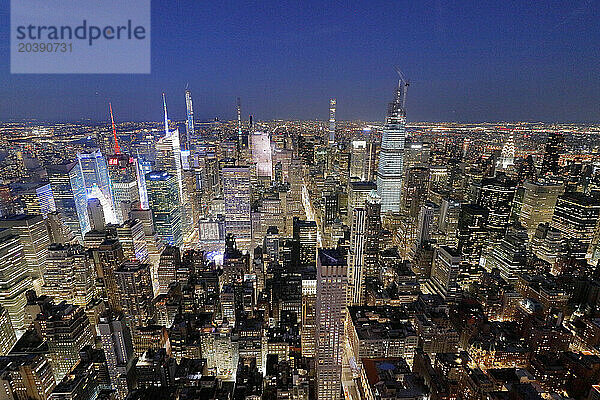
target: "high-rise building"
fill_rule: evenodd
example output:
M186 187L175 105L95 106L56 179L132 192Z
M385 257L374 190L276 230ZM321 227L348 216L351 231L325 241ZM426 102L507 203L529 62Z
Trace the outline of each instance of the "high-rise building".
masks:
M112 191L116 222L121 223L128 219L128 212L133 206L133 205L141 200L140 193L140 189L138 186L138 173L135 160L124 154L115 154L108 157L108 170Z
M43 354L18 354L0 358L0 370L3 374L2 381L2 388L1 393L3 398L8 399L25 399L44 400L48 399L56 384L51 364Z
M567 240L569 254L578 259L592 258L592 243L598 240L598 232L600 232L600 197L596 196L589 196L582 193L574 192L566 193L558 197L550 225L561 233L562 237Z
M507 178L502 174L494 178L487 178L482 180L477 202L481 206L487 208L489 212L488 216L487 227L492 237L497 238L503 237L509 224L509 219L511 214L512 204L517 188L517 183Z
M78 164L73 162L59 165L47 166L47 172L55 202L57 211L64 217L64 222L71 231L81 242L84 236L91 228L87 212L87 195L82 172Z
M405 108L406 91L409 84L401 77L399 82L395 100L389 104L388 111L383 131L377 176L377 188L378 194L381 199L381 210L383 213L400 211L400 205L403 174L403 164L405 137L406 112Z
M182 242L181 207L179 193L177 189L176 177L164 171L154 171L146 174L146 181L148 193L149 204L154 216L154 224L158 237L167 244L176 245L180 245Z
M319 249L317 260L316 318L317 356L316 368L317 376L317 399L339 399L341 392L341 383L343 339L347 286L347 273L346 256L336 249Z
M148 261L149 257L149 251L143 224L139 219L129 219L122 224L117 226L116 229L117 237L122 246L125 259L132 261L138 261L144 263Z
M85 308L96 297L96 289L95 282L96 274L93 263L90 259L89 255L81 245L59 244L56 243L49 246L46 272L45 270L43 293L53 298L57 303L62 301Z
M549 174L558 175L560 171L559 159L561 154L564 150L564 135L560 132L551 132L548 136L546 144L541 168L541 175L545 175Z
M123 312L133 327L141 326L145 326L153 316L153 290L149 264L143 264L137 262L124 262L115 272L115 276L118 288Z
M367 198L365 205L366 216L365 223L364 266L364 277L379 277L379 252L384 249L381 243L382 239L381 210L381 199L373 189Z
M515 283L521 273L525 272L525 268L527 259L527 243L528 241L527 230L517 223L513 226L509 227L506 236L489 250L484 260L484 266L486 270L491 271L496 267L499 271L501 277L508 282Z
M168 294L170 284L176 282L176 274L177 270L181 264L181 256L179 248L174 246L166 246L161 255L158 267L158 274L159 289L161 294Z
M91 329L89 320L83 308L69 304L65 302L57 304L49 303L45 305L37 316L34 321L34 326L39 336L45 340L48 345L50 362L51 362L56 380L60 382L80 360L79 353L85 346L94 344L94 336Z
M431 277L427 283L427 287L430 292L441 295L446 301L453 302L458 300L459 296L458 275L460 270L461 256L459 250L445 246L441 246L436 249L433 264L431 271Z
M251 200L250 167L226 167L222 169L223 181L223 188L225 211L225 226L226 234L234 234L238 247L242 250L250 250L251 242L251 225L250 204Z
M348 292L347 301L349 306L354 305L362 305L364 298L364 246L366 226L366 210L361 207L352 209L352 221L350 237L350 251L348 255Z
M514 131L511 131L507 139L502 148L501 155L499 162L499 167L504 170L508 168L514 164L515 152Z
M9 227L11 231L18 236L23 248L27 269L30 276L34 279L38 279L42 278L45 270L45 265L50 238L47 230L46 223L41 215L30 215L20 214L0 218L0 229Z
M336 117L336 98L331 98L329 102L329 122L327 138L327 143L331 146L335 144Z
M316 278L316 269L302 271L302 305L301 328L301 341L302 357L315 357L316 353L316 291L317 287Z
M10 317L7 310L0 304L0 355L3 356L9 353L9 352L17 341L17 339Z
M100 317L98 325L98 330L102 348L105 354L112 387L117 391L117 398L120 400L124 399L127 395L130 384L130 372L133 368L134 353L131 332L122 315L108 313Z
M367 142L364 140L355 140L351 142L350 171L350 176L349 174L351 180L359 180L363 181L366 180L367 164L368 160L367 147Z
M527 229L529 237L532 237L539 224L551 221L558 196L564 192L564 188L562 185L548 184L540 182L536 183L532 182L524 182L525 189L519 219L520 223Z
M189 145L191 140L194 136L194 127L193 106L191 92L187 87L185 92L186 108L186 150L189 150Z
M44 184L39 184L32 188L19 192L19 196L25 206L25 214L41 214L45 219L48 214L56 211L56 205L50 184L46 183Z
M90 221L91 229L93 231L104 231L105 226L106 222L104 215L104 211L102 206L100 200L96 198L88 198L87 210Z
M107 163L106 160L98 148L90 153L77 153L78 164L82 174L84 184L88 198L97 198L100 202L104 210L105 218L112 223L116 222L114 215L113 201Z
M315 221L306 221L298 218L294 218L293 238L299 243L299 259L300 267L314 267L316 262L317 250L317 226Z
M25 262L25 257L23 253L23 246L20 241L18 236L11 233L10 229L0 229L0 305L4 307L8 312L14 329L19 330L26 328L25 323L25 314L24 309L27 302L25 293L34 287L32 285L32 280L28 273Z
M488 232L486 225L489 217L489 213L487 209L475 204L466 204L461 207L458 224L458 249L462 255L464 261L474 265L478 265L481 257L482 251L487 242Z
M120 296L116 280L115 272L125 260L122 246L118 240L114 239L107 239L102 242L98 248L92 249L92 253L97 277L97 288L99 296L108 304L110 309L114 311L120 311L122 307Z

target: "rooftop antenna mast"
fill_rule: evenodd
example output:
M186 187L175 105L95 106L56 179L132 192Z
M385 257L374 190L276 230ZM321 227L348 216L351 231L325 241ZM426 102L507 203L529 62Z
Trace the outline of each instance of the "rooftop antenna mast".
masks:
M115 125L113 116L112 107L111 103L109 101L109 106L111 121L114 138L114 150L116 155L120 154L120 146L119 146L117 137Z

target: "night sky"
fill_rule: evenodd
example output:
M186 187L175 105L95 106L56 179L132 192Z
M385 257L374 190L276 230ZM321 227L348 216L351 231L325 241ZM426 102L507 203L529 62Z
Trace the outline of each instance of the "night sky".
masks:
M166 92L171 119L182 119L185 114L184 88L187 82L192 90L196 120L234 118L236 96L241 97L244 118L251 113L258 119L327 119L329 97L337 97L338 119L383 120L387 103L392 99L396 82L395 66L399 66L411 82L407 102L408 121L496 121L501 120L600 121L600 1L444 1L381 1L343 2L307 0L299 1L259 1L253 2L152 0L152 73L148 75L11 75L9 71L9 1L0 0L0 120L27 118L47 120L74 120L84 118L107 121L108 101L112 101L116 120L162 120L161 92Z

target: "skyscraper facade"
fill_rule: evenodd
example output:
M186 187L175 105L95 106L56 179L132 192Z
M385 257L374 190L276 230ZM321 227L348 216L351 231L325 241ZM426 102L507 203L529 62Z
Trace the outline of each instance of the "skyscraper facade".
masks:
M234 234L237 245L242 250L250 250L251 240L251 227L250 204L251 198L250 167L226 167L222 169L224 202L225 212L225 229L227 234Z
M136 202L140 201L140 192L138 186L137 170L135 160L124 154L116 154L110 156L108 160L108 170L112 191L116 221L120 224L128 219L128 212Z
M154 216L154 224L158 237L167 244L178 245L182 243L181 208L179 194L176 177L164 171L154 171L146 174L146 182L148 193L149 204Z
M316 318L317 324L316 328L317 346L317 399L339 399L341 394L342 350L347 284L347 267L346 258L338 249L319 249L317 260L317 285Z
M330 146L335 144L336 117L336 99L331 97L329 104L329 124L328 129L327 142Z
M83 176L81 169L77 163L68 163L66 164L48 166L47 171L55 202L57 211L61 213L64 218L64 222L71 231L81 242L84 236L91 228L87 212L87 194Z
M405 107L406 92L408 85L401 77L395 99L388 107L388 111L383 131L377 176L377 188L378 194L381 199L381 210L383 213L390 212L399 212L401 205L400 201L403 175L403 161L404 155L406 114Z

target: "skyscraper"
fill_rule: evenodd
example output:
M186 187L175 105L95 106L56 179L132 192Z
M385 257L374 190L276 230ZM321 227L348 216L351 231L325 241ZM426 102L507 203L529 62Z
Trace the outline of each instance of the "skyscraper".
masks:
M31 278L28 273L25 263L25 258L23 252L23 247L17 235L11 233L10 229L0 229L0 303L9 313L13 327L17 330L21 330L25 328L25 314L24 309L27 302L25 294L27 291L33 288Z
M317 260L317 290L316 313L317 360L316 364L317 374L317 399L339 399L341 392L342 350L347 284L347 273L346 256L336 249L319 249Z
M164 171L154 171L146 174L146 181L148 193L149 204L154 216L154 224L158 237L167 244L176 245L180 245L182 241L181 212L179 193L177 187L176 177Z
M381 210L383 213L390 212L399 212L403 173L403 164L405 137L406 114L405 107L406 93L408 85L405 79L401 76L399 82L395 100L388 107L388 111L383 131L377 176L377 190L381 200Z
M315 221L306 221L298 218L294 218L293 225L293 237L299 244L299 259L300 267L314 267L316 262L317 248L317 226Z
M250 167L226 167L222 169L223 181L223 188L225 212L225 229L227 234L234 234L237 245L241 250L250 250L251 240L251 223L250 208L251 194L250 171Z
M88 254L81 245L57 244L51 244L48 250L48 255L47 266L44 278L45 282L42 292L51 297L57 302L65 301L69 303L85 308L92 300L96 295L96 273L94 269L93 263Z
M361 207L353 208L352 215L352 221L350 237L350 251L348 257L348 305L361 305L364 298L364 245L366 225L366 210Z
M186 144L186 150L189 150L190 139L194 136L194 127L193 106L191 92L187 87L185 92L186 108L186 141L185 146Z
M134 355L131 332L129 328L121 315L109 313L100 317L98 325L98 330L102 348L106 358L111 384L117 392L117 396L119 400L123 399L127 396L128 390L128 375L133 366L132 360Z
M40 279L40 283L45 271L46 265L46 259L50 240L46 224L41 215L30 215L20 214L0 218L0 228L10 228L12 232L18 236L22 246L28 272L33 279Z
M87 195L82 172L78 164L73 162L59 165L48 166L47 171L55 202L57 211L61 213L68 228L82 241L83 237L91 228L87 212Z
M56 380L59 381L80 361L79 353L85 346L94 344L94 336L92 333L89 320L83 308L72 305L65 302L58 304L50 303L44 306L41 311L34 320L34 325L37 332L48 344L50 361L53 367Z
M115 275L121 301L121 305L123 312L133 327L142 326L146 325L153 315L153 291L151 279L150 268L149 264L144 264L137 262L125 262L115 271Z
M136 202L140 201L140 191L138 185L137 170L135 160L124 154L114 154L109 157L108 162L108 172L111 184L115 211L115 215L117 222L121 224L128 219L128 212Z
M116 222L113 209L113 202L108 171L107 163L105 158L100 151L97 149L89 153L78 153L77 156L78 163L83 177L83 181L88 198L92 197L98 199L102 205L106 220L111 223Z
M532 237L539 224L551 221L558 196L564 192L564 188L562 185L548 184L541 182L536 183L532 182L524 182L524 189L525 187L519 219L520 223L527 229L529 237Z
M336 98L331 98L329 102L329 125L328 130L327 143L331 146L335 144L335 140L336 118Z
M552 174L557 175L559 172L559 163L560 155L564 150L564 135L560 132L556 132L549 133L545 148L541 170L541 175Z

